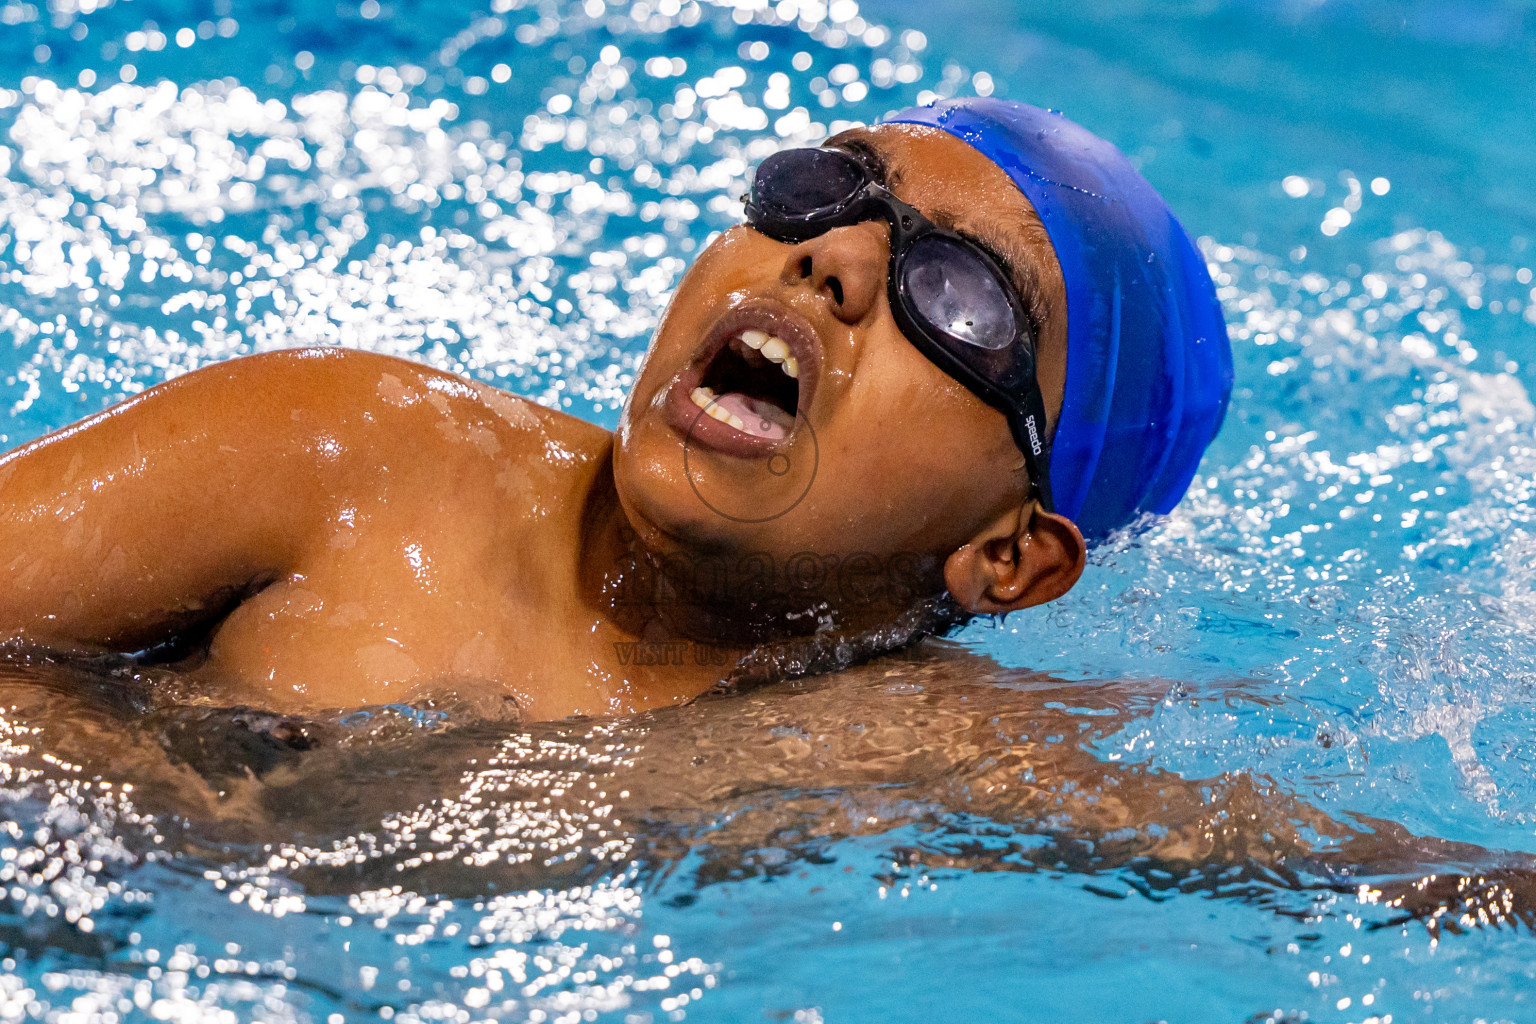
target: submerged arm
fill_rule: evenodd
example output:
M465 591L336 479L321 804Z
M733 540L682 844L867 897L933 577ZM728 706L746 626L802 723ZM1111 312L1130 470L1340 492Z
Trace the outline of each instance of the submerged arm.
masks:
M1150 714L1169 688L1156 682L1073 686L1002 668L945 644L928 644L910 654L884 659L769 700L767 693L669 711L670 724L691 727L662 740L660 721L645 743L647 775L612 784L633 791L624 819L646 818L682 852L704 853L700 875L726 877L748 870L762 847L799 848L812 857L828 842L851 835L903 834L891 860L918 869L1071 871L1105 894L1197 892L1273 901L1324 891L1347 892L1442 926L1497 920L1536 922L1536 857L1413 834L1398 824L1352 815L1333 816L1264 776L1233 772L1203 779L1105 760L1100 751L1127 725ZM729 780L725 793L708 793L707 778Z

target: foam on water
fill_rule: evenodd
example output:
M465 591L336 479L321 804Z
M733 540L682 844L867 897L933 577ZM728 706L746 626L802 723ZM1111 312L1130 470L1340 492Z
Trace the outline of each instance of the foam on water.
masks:
M1061 603L1011 619L1001 639L977 630L977 641L994 656L1071 676L1152 675L1191 684L1242 678L1255 690L1252 704L1229 719L1235 735L1220 743L1199 704L1158 716L1126 744L1168 768L1199 773L1238 767L1294 777L1298 756L1325 782L1316 796L1413 824L1424 831L1528 848L1530 823L1532 790L1514 742L1527 728L1536 624L1530 599L1532 433L1536 409L1508 357L1477 351L1466 322L1484 302L1530 317L1514 267L1475 267L1438 234L1416 229L1384 240L1355 279L1336 278L1238 247L1207 245L1233 331L1239 386L1233 414L1184 505L1157 531L1125 538L1097 553L1098 570ZM1394 767L1390 779L1364 769L1372 762Z
M273 741L251 715L132 703L124 679L27 664L1 679L0 1019L392 1020L927 1019L1516 1019L1536 961L1525 931L1484 929L1440 941L1355 892L1350 866L1323 859L1285 875L1221 829L1244 813L1344 851L1385 836L1409 873L1453 869L1466 850L1417 849L1385 823L1500 850L1535 849L1530 710L1536 647L1533 410L1524 355L1536 317L1530 270L1412 226L1341 267L1286 241L1276 252L1204 238L1232 329L1239 381L1232 412L1188 499L1165 524L1103 546L1082 585L1053 606L965 630L963 650L639 719L518 729L444 709L382 709L315 724L312 750ZM851 3L445 3L423 13L344 3L335 12L136 2L0 4L0 329L0 441L14 445L183 371L243 352L336 343L425 360L610 425L671 289L699 245L738 217L748 169L765 154L932 96L1009 90L1006 74L972 73L914 31L882 26ZM1337 234L1378 193L1349 173L1271 183L1275 216L1312 201ZM1172 874L1156 852L1183 833L1216 851Z
M749 166L781 144L809 142L922 96L921 34L896 39L890 31L818 4L761 19L735 61L714 59L692 72L676 51L730 35L737 24L730 9L666 3L592 11L500 2L493 12L459 10L464 27L399 67L362 64L346 49L303 71L275 62L266 71L279 87L234 78L113 85L89 70L94 89L33 74L0 95L10 145L1 149L0 264L19 301L0 325L27 354L9 380L13 426L3 437L17 440L209 360L278 347L333 343L422 358L611 424L669 290L708 231L737 221ZM189 44L228 54L261 24ZM930 95L953 94L963 76L948 62ZM136 25L132 12L111 8L88 16ZM64 11L59 27L87 23L81 11ZM156 27L143 45L173 46ZM501 59L517 51L517 76ZM317 90L311 80L341 75Z

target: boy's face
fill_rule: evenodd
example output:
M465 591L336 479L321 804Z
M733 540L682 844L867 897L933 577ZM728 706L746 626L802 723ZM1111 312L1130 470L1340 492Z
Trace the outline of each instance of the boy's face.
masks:
M745 226L733 227L706 249L684 277L653 341L618 428L613 469L620 501L646 544L659 552L718 555L728 562L759 553L781 568L807 552L833 574L855 563L880 572L895 561L937 587L944 558L974 537L980 525L1028 500L1029 479L1005 417L931 362L901 334L887 300L888 226L879 220L837 228L799 244L778 242ZM1065 371L1065 291L1053 249L1028 201L1001 170L959 139L927 126L886 125L845 133L832 143L867 144L884 160L888 188L936 222L976 239L1036 283L1039 379L1052 423L1060 407Z

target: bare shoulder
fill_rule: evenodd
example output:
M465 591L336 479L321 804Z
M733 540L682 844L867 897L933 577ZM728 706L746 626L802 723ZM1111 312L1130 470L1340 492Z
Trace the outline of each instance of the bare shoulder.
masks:
M399 486L439 487L446 480L524 494L546 489L573 470L585 477L608 452L612 437L606 430L492 387L399 358L336 348L305 348L264 353L214 364L170 380L99 414L24 445L0 459L0 477L37 476L39 487L60 477L110 476L137 466L156 470L145 478L184 490L198 480L221 487L299 488L355 495L382 483L380 474L391 476Z
M265 415L286 416L296 422L309 418L324 422L375 422L401 418L400 413L469 415L473 411L499 418L515 430L566 430L588 424L488 386L409 360L363 351L335 348L298 348L251 355L207 366L150 390L143 398L158 393L175 394L180 403L201 404L214 401L226 414L259 410Z
M56 449L82 435L98 437L115 433L131 433L135 449L200 441L217 441L221 450L228 451L237 439L243 449L284 447L306 431L288 425L339 426L351 421L367 422L370 406L381 404L378 385L382 375L392 372L397 380L425 370L405 361L373 354L335 349L305 348L252 355L208 365L155 386L119 404L21 446L6 455L7 459L20 459L38 450Z
M263 434L277 443L339 455L348 448L376 455L384 448L398 461L414 452L432 460L463 450L500 458L564 448L576 453L603 447L610 435L603 429L493 387L408 360L362 351L334 348L304 348L258 354L208 366L163 385L169 406L185 407L207 425L235 419L243 426L259 425Z
M497 460L535 458L553 465L585 463L608 449L612 435L602 428L483 383L412 362L360 352L345 352L329 358L345 365L337 375L342 388L316 410L347 418L359 415L378 428L383 442L395 450L412 443L433 457L481 456Z

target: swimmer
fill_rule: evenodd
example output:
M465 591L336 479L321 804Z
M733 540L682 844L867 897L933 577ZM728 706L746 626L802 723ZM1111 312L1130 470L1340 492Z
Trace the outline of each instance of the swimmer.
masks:
M744 223L722 234L692 265L662 319L615 433L450 374L382 356L336 349L280 351L205 367L15 450L0 461L0 639L55 650L115 653L171 667L198 699L294 712L405 701L438 691L515 703L524 719L620 714L685 702L725 683L831 670L946 630L974 614L1004 614L1061 597L1081 576L1088 542L1179 501L1224 414L1233 376L1226 332L1205 263L1164 203L1116 149L1056 114L1011 101L970 98L903 112L883 123L769 157L756 171Z

